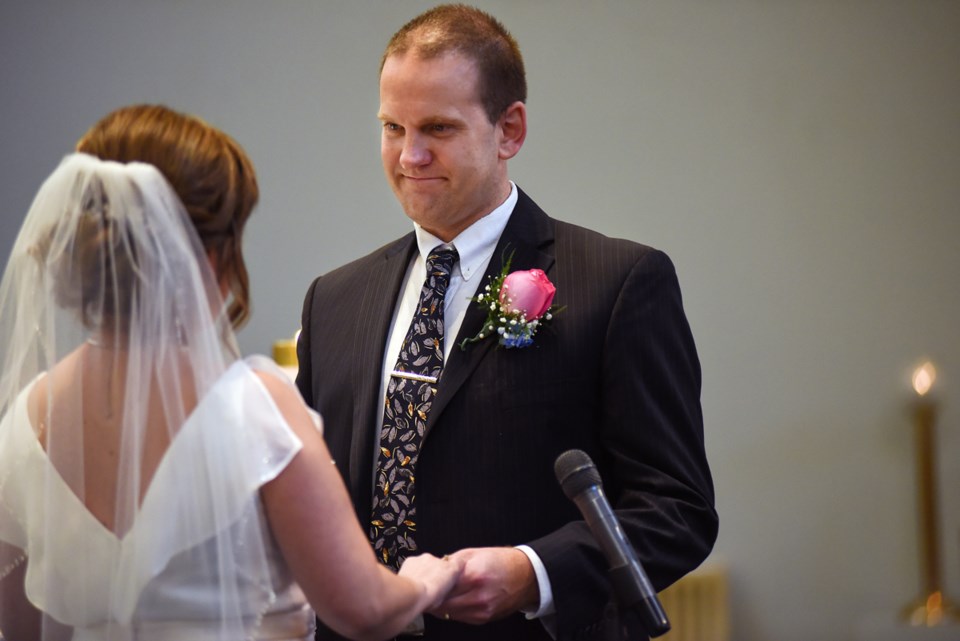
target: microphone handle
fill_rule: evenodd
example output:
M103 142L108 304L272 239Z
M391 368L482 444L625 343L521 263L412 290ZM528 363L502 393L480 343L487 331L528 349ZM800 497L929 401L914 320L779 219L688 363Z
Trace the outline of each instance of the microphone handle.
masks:
M625 535L600 486L592 485L578 495L574 499L610 565L609 576L621 605L626 608L638 608L648 634L652 637L660 636L670 630L670 623L651 584Z

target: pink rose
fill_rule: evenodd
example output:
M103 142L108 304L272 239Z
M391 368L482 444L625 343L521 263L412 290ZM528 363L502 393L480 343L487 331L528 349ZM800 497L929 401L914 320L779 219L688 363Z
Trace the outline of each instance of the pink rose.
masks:
M499 301L503 309L508 313L522 313L529 321L538 319L550 308L556 289L543 271L539 269L532 269L523 271L515 271L509 274L504 278L500 293Z

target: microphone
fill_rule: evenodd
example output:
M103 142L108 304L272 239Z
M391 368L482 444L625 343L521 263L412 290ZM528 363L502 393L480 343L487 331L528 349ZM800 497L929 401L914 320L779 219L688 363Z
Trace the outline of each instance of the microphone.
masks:
M660 636L670 630L670 623L651 584L615 516L603 491L600 475L590 457L583 450L571 449L561 454L555 461L554 469L556 477L564 492L577 506L602 550L610 566L609 576L621 606L626 609L638 609L647 632L652 637Z

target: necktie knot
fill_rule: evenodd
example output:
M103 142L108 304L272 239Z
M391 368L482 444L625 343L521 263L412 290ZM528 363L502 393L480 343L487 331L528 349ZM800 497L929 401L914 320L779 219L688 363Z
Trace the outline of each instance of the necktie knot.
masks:
M426 260L426 270L428 279L432 276L446 279L448 283L450 274L454 265L458 259L458 253L456 249L452 247L445 247L441 245L433 249L428 256Z

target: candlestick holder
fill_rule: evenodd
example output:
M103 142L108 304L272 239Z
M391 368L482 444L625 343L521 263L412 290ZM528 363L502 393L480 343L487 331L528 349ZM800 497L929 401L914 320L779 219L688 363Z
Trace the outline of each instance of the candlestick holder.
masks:
M914 430L916 454L918 524L920 555L921 596L902 609L902 617L914 626L935 626L958 620L960 612L947 598L943 591L940 558L939 521L937 488L935 430L936 418L936 403L926 396L935 381L935 370L931 363L925 363L913 373L913 384L918 397L914 407Z
M291 380L295 381L297 376L299 367L296 349L299 336L299 329L292 339L284 339L275 341L273 345L273 359L287 375Z

